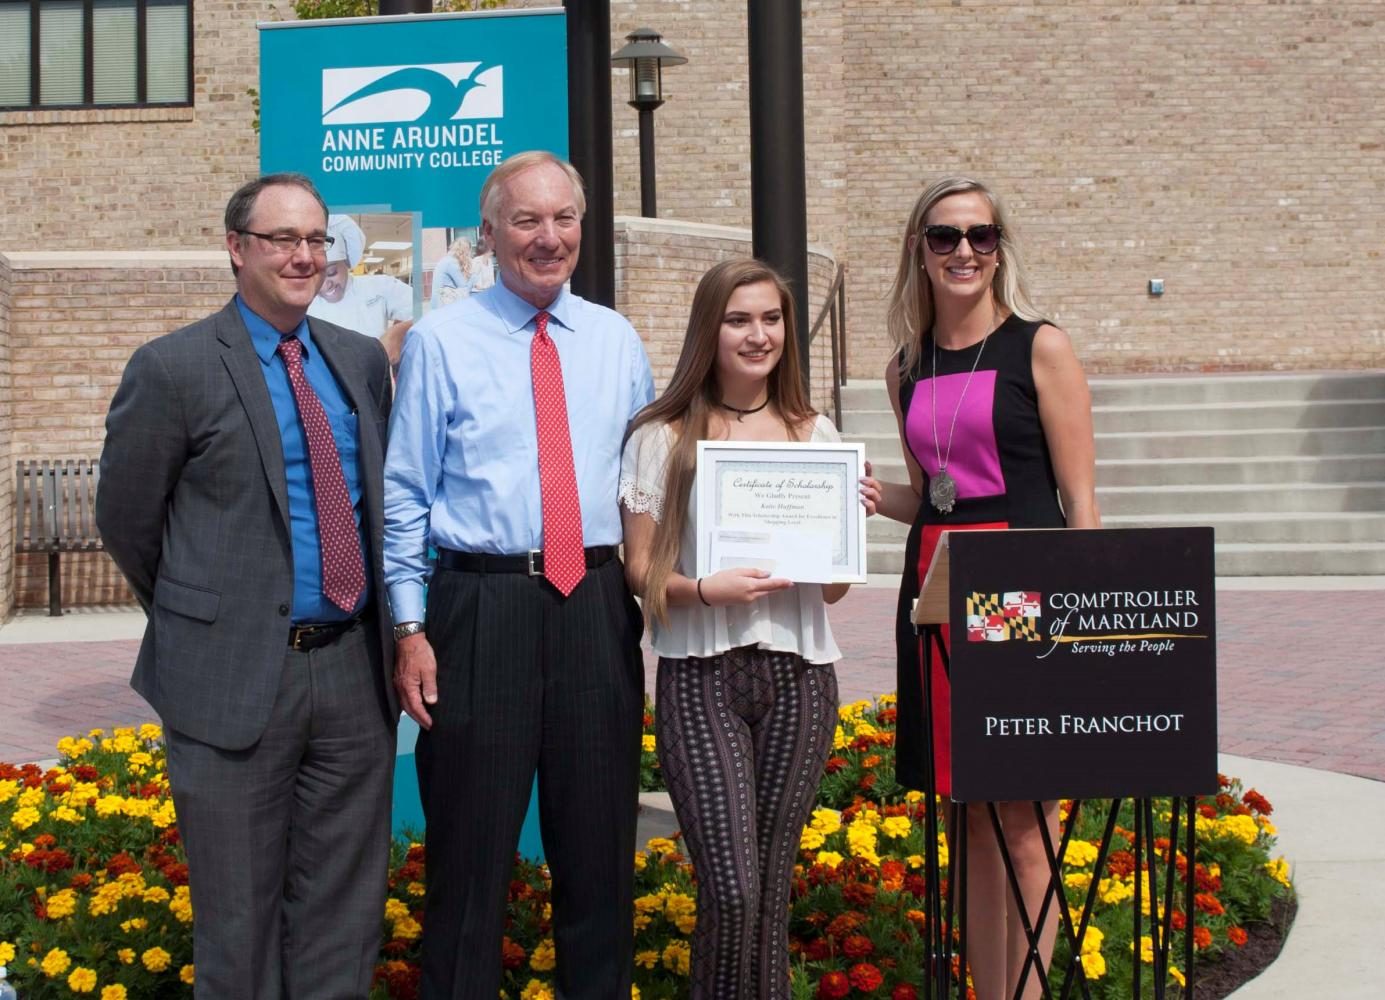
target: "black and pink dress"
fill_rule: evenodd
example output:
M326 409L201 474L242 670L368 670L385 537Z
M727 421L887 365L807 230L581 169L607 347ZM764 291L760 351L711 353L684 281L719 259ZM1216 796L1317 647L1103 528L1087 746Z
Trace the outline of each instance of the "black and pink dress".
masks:
M937 350L937 379L932 378L933 346L931 334L925 335L919 366L912 372L900 370L900 405L904 418L904 444L925 475L923 498L908 537L896 621L898 686L897 779L905 786L924 789L930 758L934 760L938 794L951 793L949 682L938 658L926 656L910 622L910 611L942 530L985 528L1051 528L1065 526L1054 471L1040 420L1032 366L1033 339L1042 323L1010 316L985 341L961 350ZM956 484L957 499L951 513L941 513L928 501L928 486L938 471L940 454ZM925 665L931 669L934 713L934 751L931 756L925 742L923 684Z

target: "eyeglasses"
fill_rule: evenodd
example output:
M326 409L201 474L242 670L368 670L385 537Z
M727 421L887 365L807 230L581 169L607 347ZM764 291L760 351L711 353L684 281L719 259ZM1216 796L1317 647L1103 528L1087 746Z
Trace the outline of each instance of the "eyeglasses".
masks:
M944 225L926 225L923 230L924 239L928 247L936 255L946 255L955 251L962 239L966 239L974 253L988 255L995 252L1001 240L1002 230L999 225L991 224L974 225L964 231L954 226Z
M295 253L301 243L306 242L312 256L324 256L336 240L330 236L311 236L303 237L288 233L269 234L245 230L237 230L240 234L253 236L270 243L277 253L287 255Z

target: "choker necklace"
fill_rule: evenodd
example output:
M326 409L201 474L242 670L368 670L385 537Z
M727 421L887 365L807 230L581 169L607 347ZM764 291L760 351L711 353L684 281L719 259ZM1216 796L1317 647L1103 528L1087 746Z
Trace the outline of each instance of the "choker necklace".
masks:
M769 397L767 396L764 402L752 408L746 409L736 407L719 400L717 404L719 407L737 414L737 421L741 422L744 416L753 414L765 409L769 402Z
M936 414L937 393L936 389L938 348L936 336L933 337L932 352L932 374L930 379L932 426L938 470L937 474L930 478L928 491L930 504L942 514L949 514L954 508L957 497L957 484L947 471L954 439L957 420L963 401L989 337L1000 326L998 321L982 339L971 369L959 395L952 419L945 454L942 450L938 433Z

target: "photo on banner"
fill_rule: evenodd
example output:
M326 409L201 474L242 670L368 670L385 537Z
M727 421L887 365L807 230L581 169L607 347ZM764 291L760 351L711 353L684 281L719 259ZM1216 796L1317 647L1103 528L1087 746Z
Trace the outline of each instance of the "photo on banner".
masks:
M330 208L328 232L334 241L328 252L323 284L309 309L310 315L380 340L394 323L416 320L421 314L417 290L419 253L415 241L418 213L358 212Z

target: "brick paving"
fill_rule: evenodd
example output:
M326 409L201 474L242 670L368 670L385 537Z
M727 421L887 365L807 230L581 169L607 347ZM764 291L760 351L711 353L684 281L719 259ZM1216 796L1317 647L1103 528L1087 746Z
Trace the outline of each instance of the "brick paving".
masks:
M1381 591L1315 590L1222 590L1218 592L1220 750L1232 754L1385 780L1385 657L1378 638L1385 633L1385 602ZM0 645L0 760L23 761L53 757L56 739L95 727L135 724L154 718L151 709L128 687L127 679L139 643L133 640L70 642L38 642ZM856 588L832 610L833 627L845 657L837 668L843 701L868 697L894 688L893 622L895 591L883 588ZM646 689L653 692L653 659L646 655Z

